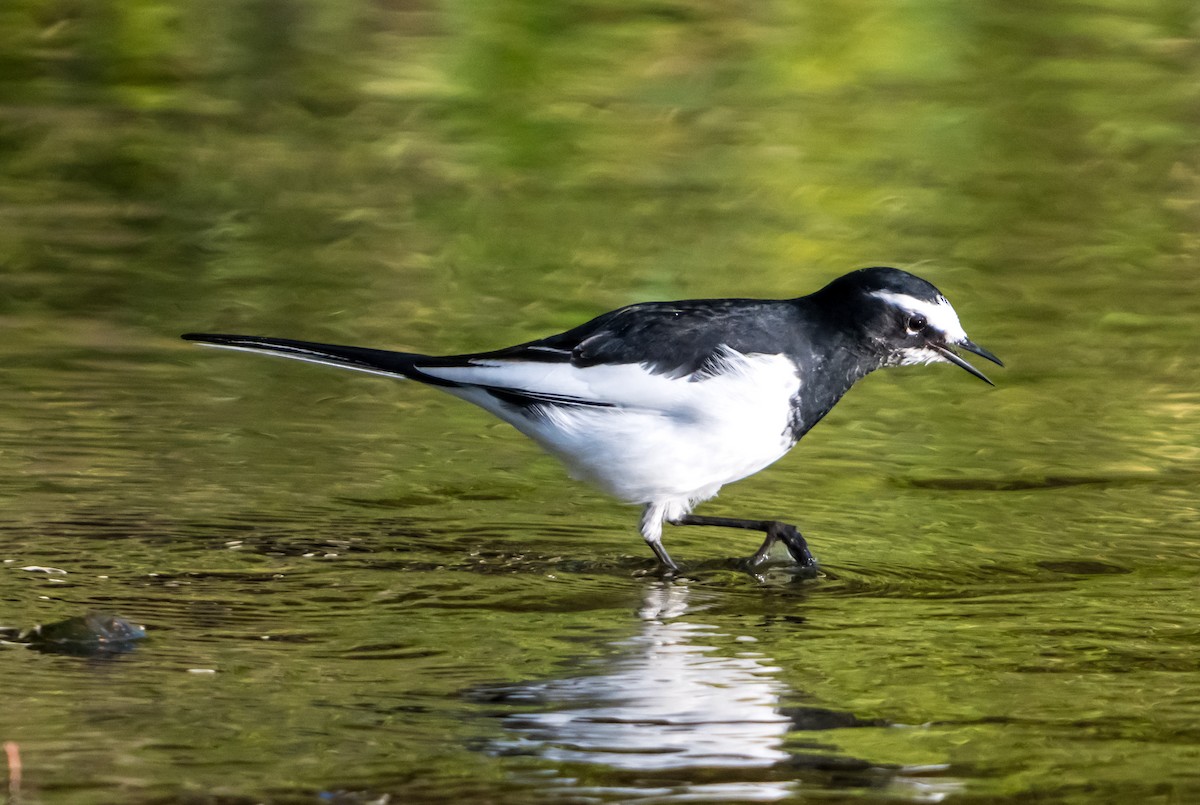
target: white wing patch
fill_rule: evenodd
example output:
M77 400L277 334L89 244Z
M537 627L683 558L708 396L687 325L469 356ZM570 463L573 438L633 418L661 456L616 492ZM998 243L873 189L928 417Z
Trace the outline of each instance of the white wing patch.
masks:
M429 376L468 386L481 386L577 400L583 403L629 409L668 411L677 407L682 390L689 386L688 377L673 378L668 375L654 373L639 364L601 364L582 368L566 363L531 362L521 360L477 359L467 366L442 367L417 365L419 369Z
M938 297L937 302L930 302L905 294L899 294L886 291L876 291L871 294L911 313L924 316L930 325L944 335L948 342L957 343L965 340L967 336L954 309L944 297ZM936 354L932 360L941 360Z

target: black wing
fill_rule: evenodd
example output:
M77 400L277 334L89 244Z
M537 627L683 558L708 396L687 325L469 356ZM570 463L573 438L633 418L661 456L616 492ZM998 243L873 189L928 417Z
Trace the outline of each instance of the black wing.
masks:
M788 301L740 299L721 299L636 304L607 313L565 332L505 349L450 359L495 358L569 363L582 367L606 364L639 363L656 373L682 377L713 368L723 349L731 349L744 354L787 352L800 331L796 307Z
M525 408L549 405L607 406L607 403L563 397L550 392L450 380L430 372L440 367L469 367L488 360L530 361L571 364L580 368L608 364L640 364L655 374L699 378L721 371L721 359L729 349L745 354L775 354L792 352L805 325L792 302L731 299L638 304L609 312L566 332L496 351L447 356L434 356L267 337L220 334L186 334L185 339L227 348L263 353L378 374L408 378L443 387L472 385L511 405Z

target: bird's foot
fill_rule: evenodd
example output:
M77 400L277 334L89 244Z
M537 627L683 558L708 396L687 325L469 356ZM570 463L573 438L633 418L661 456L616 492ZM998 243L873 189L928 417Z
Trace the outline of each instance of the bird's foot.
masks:
M664 579L671 579L681 574L681 568L672 558L663 546L660 540L654 539L655 540L648 539L647 543L655 554L658 561L657 573Z
M792 525L776 521L769 521L766 528L766 537L762 545L748 561L751 568L757 567L767 561L771 551L776 542L782 542L787 549L795 564L801 568L815 571L818 566L818 562L809 549L806 541L797 528Z

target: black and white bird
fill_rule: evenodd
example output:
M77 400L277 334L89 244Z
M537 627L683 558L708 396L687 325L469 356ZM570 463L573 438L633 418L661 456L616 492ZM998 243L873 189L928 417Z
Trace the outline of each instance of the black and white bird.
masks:
M858 379L881 367L949 362L991 384L990 380L953 350L965 350L1002 366L1000 359L969 340L947 298L930 283L898 268L874 267L848 273L808 296L785 300L719 299L640 303L617 309L560 334L494 351L443 357L268 337L189 333L182 338L217 347L261 353L425 383L477 405L515 427L563 462L574 476L591 482L617 498L644 506L639 530L666 570L679 570L662 544L663 525L708 525L763 531L767 537L749 562L761 564L776 541L782 541L798 564L816 564L797 528L778 522L692 515L696 505L715 496L722 486L758 472L782 457L830 410Z

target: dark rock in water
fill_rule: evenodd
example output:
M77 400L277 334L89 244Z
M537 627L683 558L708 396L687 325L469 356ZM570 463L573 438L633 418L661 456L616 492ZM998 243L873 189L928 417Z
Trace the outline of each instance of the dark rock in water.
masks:
M49 624L35 626L22 632L17 640L40 651L84 656L128 651L135 647L136 643L146 637L145 629L117 615L101 612L90 612L85 615L70 618Z

